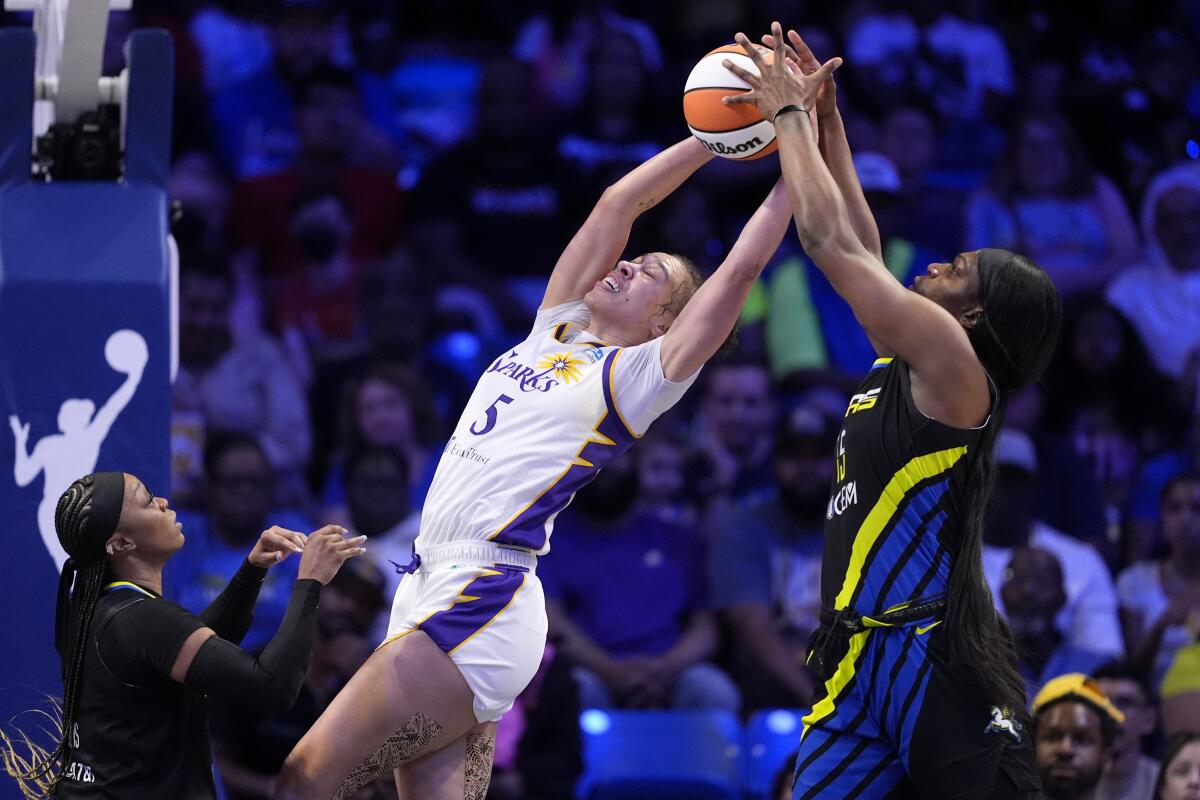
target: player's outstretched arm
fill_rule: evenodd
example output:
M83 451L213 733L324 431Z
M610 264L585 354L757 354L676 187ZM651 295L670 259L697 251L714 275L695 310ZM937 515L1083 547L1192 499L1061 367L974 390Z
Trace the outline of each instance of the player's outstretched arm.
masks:
M693 374L718 351L733 329L751 288L780 244L791 220L791 208L784 183L781 178L748 222L726 258L714 273L699 289L664 335L661 352L664 375L668 380L679 381Z
M818 122L820 152L846 203L852 227L867 250L882 262L882 248L878 226L867 202L858 177L837 102L835 81L831 74L817 91L814 108ZM787 55L801 75L811 75L820 69L821 65L809 47L794 29L787 32L789 44L783 45ZM763 44L773 50L779 45L771 33L762 37Z
M743 33L736 38L756 62L762 78L730 63L729 67L752 86L751 92L726 98L726 102L753 103L776 127L782 169L802 246L841 297L849 304L870 337L908 362L941 392L973 391L983 379L982 370L961 324L951 314L933 302L901 286L863 244L854 229L844 197L819 152L814 107L817 79L822 81L841 61L834 58L810 76L793 75L783 66L785 55L780 47L772 65L768 65ZM782 28L774 22L772 32L777 42L782 43Z
M657 154L628 173L605 191L585 222L564 250L553 270L541 306L545 308L581 298L611 269L625 248L634 222L638 216L659 203L713 157L712 153L692 136Z

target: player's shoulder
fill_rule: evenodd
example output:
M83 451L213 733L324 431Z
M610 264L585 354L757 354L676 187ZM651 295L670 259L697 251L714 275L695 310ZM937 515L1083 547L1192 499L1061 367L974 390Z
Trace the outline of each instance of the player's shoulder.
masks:
M541 306L537 311L532 329L533 334L543 333L548 330L552 330L564 324L572 325L581 330L590 324L591 316L583 299L578 299L550 306Z

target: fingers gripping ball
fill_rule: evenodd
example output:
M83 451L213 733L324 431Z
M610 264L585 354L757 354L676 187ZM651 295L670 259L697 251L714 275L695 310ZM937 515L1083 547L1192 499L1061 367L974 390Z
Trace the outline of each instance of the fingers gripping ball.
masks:
M716 155L735 160L747 160L759 158L777 150L774 127L750 104L723 105L722 97L749 91L749 85L723 66L722 62L727 59L753 73L759 72L740 45L726 45L710 51L696 65L688 76L683 97L684 115L691 132ZM771 63L773 54L765 48L758 46L766 62Z
M106 360L111 367L118 372L129 374L144 368L148 359L148 351L146 343L142 336L133 330L123 329L115 332L107 339L104 351Z

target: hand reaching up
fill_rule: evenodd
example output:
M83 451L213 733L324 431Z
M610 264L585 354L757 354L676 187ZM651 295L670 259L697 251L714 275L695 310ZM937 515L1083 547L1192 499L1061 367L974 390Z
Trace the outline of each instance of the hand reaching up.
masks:
M787 35L790 45L785 44L784 49L789 65L804 76L814 75L822 66L813 53L811 49L794 29L789 29ZM836 110L836 83L831 72L818 90L815 106L818 118L823 117ZM762 44L772 50L777 50L779 43L773 34L762 35Z
M776 21L772 26L772 35L775 46L773 61L769 64L744 33L738 33L734 39L744 49L759 71L758 76L728 60L724 60L724 66L751 86L750 92L724 97L723 102L728 105L744 103L753 105L764 118L773 122L780 111L793 105L805 114L815 107L820 90L833 73L842 64L842 58L833 58L809 74L803 74L803 63L798 52L792 62L802 66L798 74L790 65L781 25Z

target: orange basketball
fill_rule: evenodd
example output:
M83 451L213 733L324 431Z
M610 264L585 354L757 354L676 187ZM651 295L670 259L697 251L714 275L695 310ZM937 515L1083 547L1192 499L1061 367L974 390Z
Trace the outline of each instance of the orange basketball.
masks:
M737 160L757 159L777 150L774 127L751 104L724 105L722 97L749 91L749 85L721 64L727 59L753 73L759 73L753 61L739 45L726 45L712 50L699 61L688 76L683 97L684 116L691 132L713 152L721 157ZM769 63L773 54L766 48L756 45Z

